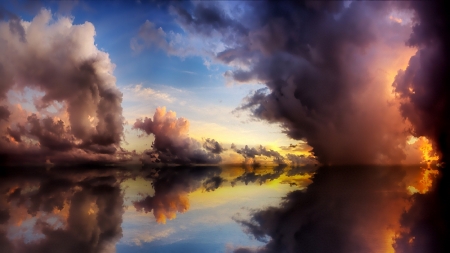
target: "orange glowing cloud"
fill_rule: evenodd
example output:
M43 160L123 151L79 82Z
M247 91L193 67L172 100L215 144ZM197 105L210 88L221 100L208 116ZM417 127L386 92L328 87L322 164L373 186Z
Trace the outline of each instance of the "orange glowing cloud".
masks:
M173 191L169 193L162 195L156 195L152 197L149 196L142 200L134 203L134 207L135 207L137 211L153 212L153 214L157 222L160 223L165 224L167 220L171 220L176 218L176 213L183 213L187 211L190 207L189 200L187 192L181 192Z
M176 212L183 213L185 212L190 208L188 196L187 194L181 194L179 195L171 196L163 202L160 202L156 204L157 206L154 210L154 214L157 222L160 223L165 224L167 219L171 220L172 219L176 218Z
M137 119L133 126L134 129L143 130L147 135L154 134L154 141L152 144L152 149L146 150L141 160L147 163L158 162L184 164L218 164L221 160L220 154L223 150L220 145L214 139L206 139L206 142L217 144L219 149L211 149L210 145L202 144L198 141L188 136L190 122L186 119L181 117L177 118L175 112L171 111L166 111L166 107L158 107L155 112L152 118L146 117L143 119Z
M412 194L417 192L421 193L425 193L429 191L432 186L434 181L439 174L439 171L433 166L439 161L439 157L433 147L432 143L427 138L422 136L423 137L416 138L414 137L409 140L410 145L414 145L417 146L421 156L421 172L414 185L409 185L408 189Z

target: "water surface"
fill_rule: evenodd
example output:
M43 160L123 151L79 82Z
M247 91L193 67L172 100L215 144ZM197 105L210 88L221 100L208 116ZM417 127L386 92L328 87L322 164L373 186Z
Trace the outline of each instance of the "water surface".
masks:
M330 247L346 248L349 252L365 251L380 252L393 252L394 237L401 230L400 217L409 206L411 194L423 188L423 169L419 166L361 166L321 167L317 166L291 167L284 165L274 166L232 165L226 166L175 166L157 167L135 166L113 167L101 166L55 167L14 167L2 168L0 196L0 252L223 252L232 252L238 249L244 250L273 249L284 238L294 238L291 243L283 243L292 249L317 249L322 253Z

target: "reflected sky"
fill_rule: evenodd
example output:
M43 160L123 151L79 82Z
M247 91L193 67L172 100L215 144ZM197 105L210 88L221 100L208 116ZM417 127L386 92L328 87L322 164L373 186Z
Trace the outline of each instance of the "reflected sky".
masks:
M353 252L362 249L374 252L393 252L394 235L400 231L399 217L410 205L411 189L421 189L424 169L419 166L372 166L322 167L314 166L292 167L284 165L270 167L238 165L239 166L107 167L10 167L2 170L0 208L0 252L116 252L240 252L251 252L276 246L283 237L300 237L303 232L309 236L304 240L293 240L307 247L317 248L334 246ZM310 238L328 236L335 238L324 244ZM294 249L298 246L286 244Z
M1 185L2 196L0 201L1 248L13 252L44 252L52 248L59 252L111 252L115 247L117 252L144 252L150 248L158 252L167 252L178 251L188 246L195 252L224 252L227 248L241 246L256 247L264 244L245 234L241 226L234 220L246 217L254 210L278 204L286 193L295 189L304 188L310 183L309 179L314 168L308 167L291 169L285 166L271 167L234 166L166 167L136 167L123 168L95 167L10 167L2 170Z

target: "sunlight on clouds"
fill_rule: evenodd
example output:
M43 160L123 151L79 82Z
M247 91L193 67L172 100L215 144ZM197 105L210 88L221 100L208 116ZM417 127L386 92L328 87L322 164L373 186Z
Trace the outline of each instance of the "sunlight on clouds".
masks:
M152 110L157 107L163 105L170 104L177 100L174 95L179 93L181 91L171 87L161 86L156 86L157 88L144 87L142 83L138 84L125 86L120 88L123 94L123 101L124 107L123 114L126 120L133 123L136 118L146 116L149 109Z
M420 136L422 137L411 137L409 142L411 146L412 145L418 146L418 150L420 150L421 154L421 162L422 166L421 170L421 177L418 183L414 186L410 185L407 188L411 194L418 193L425 193L429 191L433 185L434 180L439 174L439 170L436 169L435 165L440 166L436 163L439 161L439 157L436 152L433 148L432 144L426 137Z
M389 15L389 19L393 21L401 24L402 23L402 19L397 17L395 17L391 15L390 17Z
M233 143L237 145L243 145L258 146L261 144L266 144L272 147L276 147L288 145L294 141L282 133L281 129L278 130L274 125L270 125L264 122L255 122L255 121L243 123L237 118L230 114L226 122L210 122L213 120L208 121L190 120L191 123L190 136L197 139L208 138L206 137L213 138L223 144L227 148Z

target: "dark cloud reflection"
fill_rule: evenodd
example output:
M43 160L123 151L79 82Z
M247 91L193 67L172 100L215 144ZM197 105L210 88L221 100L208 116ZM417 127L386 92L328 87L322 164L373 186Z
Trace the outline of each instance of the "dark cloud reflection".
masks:
M151 212L159 224L175 218L177 213L188 211L190 207L189 194L196 191L211 192L221 187L230 187L250 175L247 167L191 166L168 166L156 167L142 166L130 167L98 166L93 165L75 167L57 166L35 167L3 167L0 171L0 252L114 252L116 245L123 235L122 226L125 209L125 189L121 184L126 181L130 182L139 177L151 183L154 195L142 196L131 204L139 212ZM283 166L273 169L268 167L263 170L255 169L252 175L261 178L256 185L281 177L288 169ZM232 171L238 171L238 176L230 176ZM151 189L141 189L142 192L147 192Z
M289 193L280 206L254 211L250 220L237 219L248 233L256 239L267 242L266 246L257 250L243 249L238 249L234 252L369 252L392 252L392 242L400 226L399 219L406 207L410 195L407 190L407 186L414 182L413 178L420 174L420 167L414 167L350 166L332 167L324 166L319 169L312 179L313 183L305 190L299 190Z
M1 220L0 229L0 246L1 252L113 252L115 244L122 236L123 194L119 184L123 178L120 171L108 169L97 169L89 170L77 168L41 168L5 167L1 169L0 186L0 216ZM26 223L19 231L12 227ZM28 220L33 223L24 222Z

